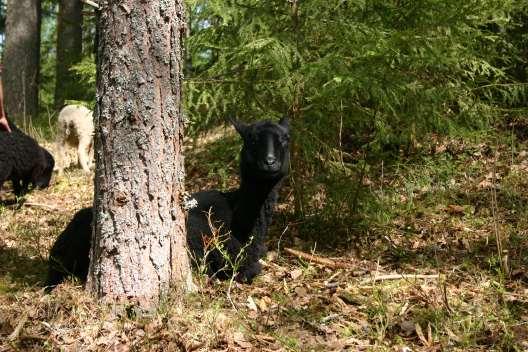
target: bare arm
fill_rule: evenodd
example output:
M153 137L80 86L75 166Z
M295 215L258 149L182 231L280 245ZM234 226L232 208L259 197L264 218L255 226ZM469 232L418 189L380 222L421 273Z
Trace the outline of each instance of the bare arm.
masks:
M9 132L11 132L8 122L6 118L4 107L3 90L2 83L0 79L0 126L1 128L6 130Z

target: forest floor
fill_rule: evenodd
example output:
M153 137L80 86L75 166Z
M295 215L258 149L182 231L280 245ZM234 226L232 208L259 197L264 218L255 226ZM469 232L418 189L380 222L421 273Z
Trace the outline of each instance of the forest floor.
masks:
M209 282L201 275L195 275L198 290L179 304L170 296L153 316L115 316L109 308L100 306L75 281L62 284L51 294L45 295L41 286L46 274L48 249L76 211L92 203L92 176L87 176L77 169L70 169L60 178L54 177L49 189L33 191L17 203L6 186L0 196L0 352L33 350L66 351L432 351L493 351L528 350L528 144L506 133L499 132L473 137L443 139L433 138L428 152L418 157L394 163L380 174L374 171L363 180L364 187L382 204L367 230L355 234L357 245L331 250L304 236L297 222L292 221L292 204L286 184L270 238L263 273L250 285L222 282ZM188 166L188 190L236 186L237 163L235 157L238 141L234 134L218 130L216 135L211 135L188 149L187 160L197 160L194 167ZM235 152L225 154L225 139ZM289 249L301 251L302 259Z

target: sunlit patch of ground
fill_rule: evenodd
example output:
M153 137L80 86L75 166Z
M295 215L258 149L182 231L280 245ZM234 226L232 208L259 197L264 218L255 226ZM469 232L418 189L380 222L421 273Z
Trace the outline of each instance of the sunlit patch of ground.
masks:
M420 163L404 164L386 171L382 178L373 173L369 178L368 186L384 205L387 212L364 233L358 234L358 244L354 249L340 248L321 254L316 243L304 241L291 217L291 204L283 201L270 235L269 254L265 260L263 274L251 285L209 282L203 276L195 275L198 291L187 296L184 304L170 296L153 316L114 316L109 308L100 306L89 297L78 283L69 282L62 285L50 295L43 295L41 286L45 276L47 253L53 241L76 211L92 203L92 177L72 168L61 178L54 177L51 188L31 192L23 201L13 203L11 193L4 189L0 196L6 203L0 209L0 351L23 350L108 351L391 351L459 351L528 350L528 279L527 275L528 155L520 143L513 152L510 145L491 146L484 144L462 144L456 141L438 141L431 155ZM187 187L191 191L216 187L226 189L236 186L238 137L231 133L226 138L214 136L188 148ZM285 247L304 251L304 260L291 255Z

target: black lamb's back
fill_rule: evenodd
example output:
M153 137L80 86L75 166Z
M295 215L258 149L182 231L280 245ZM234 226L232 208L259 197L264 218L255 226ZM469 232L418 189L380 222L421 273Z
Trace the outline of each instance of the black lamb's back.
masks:
M48 275L46 282L47 289L48 291L63 281L66 276L73 276L78 278L82 281L85 281L87 277L89 264L89 252L91 244L93 213L93 207L82 209L76 213L71 221L63 232L59 235L50 252Z
M193 257L202 258L204 254L204 240L212 235L212 231L209 224L209 211L212 224L221 232L225 232L225 225L230 223L233 215L232 206L226 194L216 190L212 190L194 193L191 197L197 202L196 207L189 209L186 223L187 235L187 243Z
M213 224L219 231L225 250L230 253L240 252L240 243L235 239L226 236L228 231L225 225L230 223L232 216L232 205L233 193L225 193L215 190L193 193L191 197L197 201L198 206L189 210L186 223L187 237L187 244L193 264L200 265L202 259L206 258L208 273L217 273L216 277L223 279L227 278L224 268L226 264L224 256L213 246L206 255L204 247L207 241L212 235L212 231L209 225L209 211L211 215L211 220ZM78 211L62 233L58 237L50 252L48 273L46 284L48 292L61 282L67 277L72 276L84 282L86 281L89 267L89 252L91 244L91 238L93 227L93 208L89 207Z
M50 181L54 165L54 160L51 154L43 148L32 138L24 133L11 122L10 123L13 132L0 131L0 188L5 181L10 180L13 182L14 191L18 197L27 191L30 184L40 188L47 187Z
M205 264L208 275L224 280L232 277L233 271L232 262L240 267L236 278L240 281L248 282L261 271L259 261L260 246L251 246L240 241L232 235L230 225L233 220L234 208L239 198L238 190L227 192L213 190L192 193L192 198L196 200L197 206L189 210L186 224L187 236L187 243L193 265L198 266ZM258 247L258 251L252 250ZM245 251L239 256L242 250Z

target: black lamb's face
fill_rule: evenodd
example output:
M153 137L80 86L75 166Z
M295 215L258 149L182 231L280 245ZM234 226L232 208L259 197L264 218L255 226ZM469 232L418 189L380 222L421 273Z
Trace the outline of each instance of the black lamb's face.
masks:
M44 164L43 166L35 176L34 174L34 185L39 188L44 188L48 187L50 182L55 162L53 157L46 149L42 148Z
M289 128L287 119L283 118L279 123L275 123L268 121L263 121L248 125L243 124L239 122L233 122L235 127L242 137L244 142L241 157L242 168L247 168L257 177L266 179L271 178L283 177L288 173L289 161Z

